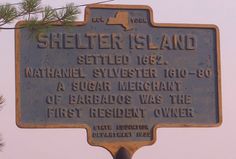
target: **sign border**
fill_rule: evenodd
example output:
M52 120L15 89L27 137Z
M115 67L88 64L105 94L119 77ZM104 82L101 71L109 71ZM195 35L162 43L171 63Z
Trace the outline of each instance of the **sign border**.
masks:
M132 154L140 147L148 145L151 145L156 142L157 136L156 132L157 128L184 127L219 127L222 123L222 105L221 74L220 51L220 40L219 29L216 25L208 24L187 24L161 23L161 24L153 22L153 11L151 7L144 5L135 5L99 4L92 4L94 5L89 5L85 8L84 21L79 21L75 22L75 26L82 26L88 23L90 16L90 10L94 8L103 9L137 9L146 10L149 12L150 18L151 26L156 27L164 27L169 28L167 27L184 28L199 28L214 29L216 32L216 44L217 72L218 102L219 110L218 112L219 122L215 124L161 124L153 126L153 139L150 141L129 141L109 142L103 141L105 142L100 142L92 141L92 136L91 132L92 132L91 128L86 124L51 124L47 125L43 124L26 124L21 122L20 87L20 62L19 62L21 54L20 53L20 29L15 29L15 68L16 102L16 125L21 128L85 128L87 132L87 140L90 145L103 147L109 151L114 157L119 148L124 147ZM27 23L24 21L20 21L16 24L16 28L20 28L23 24ZM56 26L61 25L57 23L52 24Z

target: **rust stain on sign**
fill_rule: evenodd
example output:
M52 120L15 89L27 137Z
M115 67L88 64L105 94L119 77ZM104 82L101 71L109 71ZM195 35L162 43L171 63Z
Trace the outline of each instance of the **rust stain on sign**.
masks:
M102 146L109 150L114 157L118 151L128 151L131 156L140 147L154 143L156 139L156 129L160 127L208 127L221 125L222 120L221 103L219 31L215 25L168 24L157 24L153 22L153 14L151 8L144 6L114 5L91 5L86 8L85 21L77 23L72 27L57 25L49 28L44 32L35 33L26 28L16 30L16 121L18 126L22 128L86 128L88 133L88 142L92 145ZM19 22L16 26L20 26L25 22Z

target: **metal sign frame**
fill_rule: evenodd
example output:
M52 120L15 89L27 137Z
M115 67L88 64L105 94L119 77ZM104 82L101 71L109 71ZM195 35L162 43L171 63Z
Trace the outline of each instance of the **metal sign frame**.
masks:
M16 122L19 127L24 128L84 128L87 130L88 138L88 143L95 146L100 146L105 148L110 151L113 156L115 156L117 152L121 147L125 148L132 154L139 148L146 145L151 145L156 141L157 137L156 132L157 128L178 127L215 127L221 125L222 121L222 111L221 88L221 74L220 69L221 71L220 64L220 48L219 31L218 27L214 25L192 24L171 24L167 23L161 24L153 22L153 12L151 8L147 6L131 5L88 5L85 10L85 20L83 21L76 22L75 26L76 25L79 27L87 24L90 17L90 10L94 8L113 9L117 9L117 8L121 9L140 10L138 9L146 10L149 12L151 24L152 27L164 27L169 28L173 27L178 28L195 28L199 29L204 28L214 29L216 32L216 48L217 56L216 54L217 62L217 72L218 76L217 78L218 90L218 94L219 112L218 117L219 115L219 122L216 124L203 124L205 125L199 124L164 124L156 125L153 129L153 141L144 141L122 142L124 141L116 142L96 142L92 140L91 128L85 124L65 124L67 125L61 124L38 125L32 124L26 124L21 122L21 101L20 94L21 90L20 71L21 67L20 63L21 55L20 49L21 49L20 33L20 29L16 29L15 36L16 42L15 40L16 50L15 57L16 63L15 67L16 71ZM16 28L21 26L26 22L17 22ZM58 23L54 25L59 25Z

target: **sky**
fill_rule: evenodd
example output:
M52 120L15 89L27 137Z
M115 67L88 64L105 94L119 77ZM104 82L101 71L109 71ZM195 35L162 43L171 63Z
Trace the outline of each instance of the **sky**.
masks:
M235 81L236 75L236 64L235 60L236 56L235 52L236 50L235 40L236 30L236 2L233 0L180 0L176 1L172 0L115 0L112 4L128 4L147 5L151 7L154 14L153 18L156 23L178 23L201 24L214 24L218 26L220 30L220 42L222 83L222 96L223 122L220 127L212 128L161 128L157 130L157 142L151 146L146 146L141 148L134 154L133 159L141 159L145 158L152 159L181 159L185 158L192 159L223 159L236 159L235 149L236 145L236 129L235 125L236 119L235 95L236 85ZM53 158L62 159L80 159L84 158L89 159L111 159L112 157L107 150L99 147L90 146L87 142L86 130L82 129L21 129L16 126L15 121L15 42L13 30L0 30L0 94L4 96L6 100L4 107L0 113L0 132L4 141L5 145L0 155L0 159L55 159ZM63 0L57 1L47 0L43 0L43 4L48 4L54 7L60 7L69 2L73 2L77 4L91 3L98 2L94 0L83 0L79 1L73 0ZM81 7L81 14L78 19L83 22L84 11L84 7ZM7 2L12 3L17 1L11 0L6 1L0 0L0 3ZM14 23L9 25L14 27Z

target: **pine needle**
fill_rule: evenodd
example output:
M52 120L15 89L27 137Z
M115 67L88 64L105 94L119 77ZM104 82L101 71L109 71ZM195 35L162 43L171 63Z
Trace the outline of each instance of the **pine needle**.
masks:
M0 134L0 151L2 151L2 149L4 146L3 140Z
M2 106L5 102L5 100L3 96L0 96L0 105Z
M88 5L90 4L75 5L74 3L70 3L68 4L64 7L57 8L53 8L49 6L43 7L41 7L41 4L42 0L22 0L22 2L14 3L10 4L0 5L0 26L3 26L15 20L20 20L24 19L28 24L24 26L23 27L28 27L31 29L35 29L49 26L53 23L57 23L68 26L73 24L77 18L77 15L81 13L79 9L79 7ZM113 1L115 0L106 0L95 3L93 4L99 4ZM8 28L0 27L0 29L19 29L17 28Z

